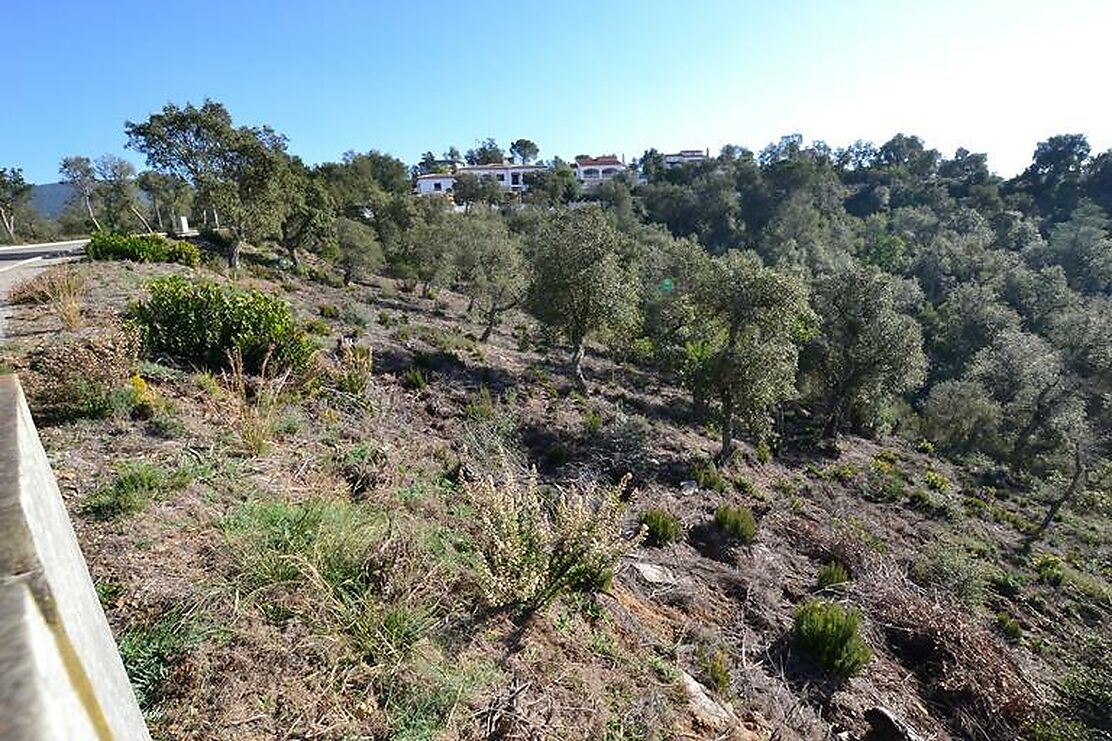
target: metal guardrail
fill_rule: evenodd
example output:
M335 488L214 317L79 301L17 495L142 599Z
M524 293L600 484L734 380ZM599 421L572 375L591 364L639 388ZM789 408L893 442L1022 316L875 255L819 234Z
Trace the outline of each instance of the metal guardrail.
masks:
M121 660L20 385L15 374L0 376L0 739L113 739L145 741L150 737Z

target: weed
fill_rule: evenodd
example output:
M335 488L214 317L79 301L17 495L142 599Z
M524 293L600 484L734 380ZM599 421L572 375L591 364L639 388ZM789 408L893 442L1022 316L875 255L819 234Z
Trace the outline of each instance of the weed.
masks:
M37 420L47 422L61 422L84 418L102 418L113 410L112 398L115 390L133 371L137 359L138 342L135 333L117 328L103 335L46 346L32 354L29 367L35 374L27 391Z
M931 441L924 438L919 441L915 446L916 450L922 453L929 455L935 453L935 446Z
M817 580L818 588L822 589L846 583L850 581L850 575L848 569L840 562L834 561L821 567L818 573Z
M771 448L766 441L762 440L757 444L755 451L756 458L759 463L763 465L766 465L772 461L773 455Z
M275 419L282 406L281 397L290 375L289 369L277 374L270 373L269 358L264 358L260 368L260 375L256 382L249 382L244 363L239 351L235 349L229 353L229 371L224 376L225 385L231 390L235 404L235 424L245 448L254 455L261 455L266 452L275 427Z
M703 644L696 647L695 658L700 671L701 678L720 695L727 694L731 686L731 679L729 671L726 652L719 647L710 652Z
M910 573L919 582L935 586L948 592L961 602L971 607L980 605L984 600L985 589L989 575L988 570L983 562L967 553L962 549L946 544L940 544L930 549L911 565Z
M731 479L731 482L738 493L748 496L758 496L758 491L756 486L751 479L743 475L737 475Z
M1057 586L1061 584L1064 578L1064 571L1061 559L1056 555L1049 553L1042 553L1033 558L1031 564L1038 576L1039 581L1050 585Z
M317 307L319 316L325 319L340 319L340 310L335 305L323 304Z
M332 329L328 323L321 319L317 318L312 318L302 322L302 327L306 333L316 336L321 337L325 336L331 333Z
M115 605L124 591L123 586L114 582L103 582L97 581L94 585L98 600L102 607L106 609Z
M121 463L117 468L116 475L112 483L95 491L85 500L83 512L94 519L107 520L140 512L155 500L162 499L184 488L191 480L190 472L180 467L172 471L145 461L138 460Z
M914 489L908 495L908 503L914 509L925 511L931 511L935 508L935 504L929 493L921 489Z
M849 677L857 674L872 660L873 652L859 635L861 616L858 611L845 609L835 603L824 601L812 601L800 608L795 616L795 636L801 647L824 669L842 677Z
M352 344L344 344L339 351L336 365L330 372L330 384L336 390L361 404L366 400L367 393L373 385L373 357L371 348L365 346Z
M600 411L591 407L584 414L584 429L588 435L593 435L599 432L603 424L603 417Z
M612 569L620 557L637 545L639 538L625 539L620 527L624 506L619 497L627 482L613 488L589 486L562 493L541 492L535 474L522 478L504 461L503 468L504 481L500 486L490 478L465 485L465 494L475 503L477 518L475 537L479 558L479 578L487 601L494 607L519 605L531 610L543 609L561 594L576 592L591 593L606 590L612 577Z
M1022 628L1017 620L1009 613L1005 611L999 611L996 616L996 623L998 628L1001 632L1010 642L1015 643L1021 639L1022 635Z
M469 397L465 413L468 418L475 421L479 421L493 419L495 412L495 404L489 389L485 386L482 386Z
M58 266L35 276L15 286L9 293L9 301L14 304L50 305L65 328L72 331L80 327L82 316L82 305L87 288L85 276L76 270L62 266Z
M941 473L932 469L928 469L924 475L925 482L928 488L932 491L943 493L949 490L950 486L949 480Z
M414 365L409 368L403 375L401 379L401 383L404 388L417 391L422 391L428 387L428 382L422 369Z
M650 654L647 659L647 663L658 675L663 680L670 683L678 681L680 675L678 670L672 662L655 654Z
M719 472L717 467L713 461L707 460L699 460L694 463L692 467L692 477L701 488L719 492L724 492L726 489L726 482Z
M746 507L726 505L722 505L715 510L714 519L715 525L727 536L747 544L752 542L755 538L757 526L751 510Z
M820 475L823 479L839 481L839 483L846 484L854 480L860 473L860 469L855 465L851 463L843 463L841 464L833 464L823 469Z
M682 537L682 528L678 519L666 510L659 508L651 508L640 513L639 522L644 526L646 534L646 542L651 545L659 547L674 543Z
M189 648L201 642L208 634L208 630L195 619L179 611L168 611L151 622L130 626L119 638L119 652L139 704L148 719L157 718L157 707L161 689L172 668L181 655Z

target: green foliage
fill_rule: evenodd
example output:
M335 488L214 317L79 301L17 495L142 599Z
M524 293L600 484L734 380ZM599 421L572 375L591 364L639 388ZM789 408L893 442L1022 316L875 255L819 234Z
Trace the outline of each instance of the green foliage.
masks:
M121 635L118 643L120 655L141 709L149 721L158 717L158 707L161 691L174 665L185 651L203 641L209 631L187 613L175 610L164 613L154 620L130 626Z
M334 459L341 475L347 482L354 496L359 497L365 494L384 478L387 455L381 447L372 443L362 443L338 452Z
M1022 628L1018 621L1009 613L1005 611L999 611L996 616L996 623L998 628L1001 632L1009 641L1014 643L1020 640L1023 633Z
M177 263L194 267L200 264L201 258L200 250L189 242L169 240L162 236L151 234L137 235L103 232L95 232L86 247L86 253L92 260L129 260L137 262L162 262Z
M821 667L841 677L850 677L859 673L872 660L873 652L859 635L861 616L858 611L843 608L836 603L815 600L808 603L797 611L795 619L795 636L799 644Z
M186 486L192 480L189 471L183 468L172 470L141 460L123 462L117 466L115 478L112 483L95 491L84 501L83 512L92 518L107 520L134 514L141 511L154 501L165 498Z
M728 667L728 655L720 646L712 650L708 650L703 644L696 647L695 659L700 671L700 677L705 683L719 694L724 695L729 692L731 685L731 679Z
M913 563L910 572L917 581L934 586L948 593L961 602L972 607L979 606L984 600L989 571L984 562L962 549L949 544L941 543L930 548Z
M752 543L756 535L757 525L750 508L730 505L722 505L715 510L714 521L719 530L728 537L747 544Z
M1063 582L1065 575L1063 563L1059 557L1051 553L1042 553L1032 558L1031 564L1038 576L1039 581L1055 586L1059 585Z
M482 386L470 396L465 411L466 416L470 419L475 421L488 420L493 418L495 414L495 402L488 387Z
M335 305L329 304L323 304L318 307L318 313L323 319L340 319L340 310Z
M755 451L756 458L761 465L766 465L772 461L773 455L771 448L766 441L762 440L757 445Z
M860 474L860 470L855 464L849 463L842 463L838 464L832 464L823 469L820 473L820 477L829 480L834 480L843 484L847 484L856 479Z
M720 492L726 491L726 481L719 472L717 467L713 461L709 460L697 460L692 467L692 477L696 482L700 488Z
M941 473L932 469L928 469L924 475L924 480L928 488L932 491L943 493L949 490L950 486L949 480Z
M668 511L660 508L651 508L641 512L639 516L639 522L644 526L646 535L646 543L658 547L667 545L677 541L682 537L682 526L678 519Z
M848 570L841 562L833 561L820 568L817 578L817 584L820 589L842 584L850 581L850 575Z
M315 350L314 345L294 319L288 305L273 296L251 289L239 289L210 282L190 282L178 276L167 276L153 281L148 285L149 299L132 305L128 313L141 329L146 346L151 350L211 369L226 368L232 351L240 352L247 373L259 373L267 361L296 370L304 369Z
M588 435L593 435L599 432L603 425L603 417L601 412L593 407L584 411L584 429Z
M415 365L405 371L401 379L402 384L405 388L418 391L422 391L428 387L428 382L422 369Z

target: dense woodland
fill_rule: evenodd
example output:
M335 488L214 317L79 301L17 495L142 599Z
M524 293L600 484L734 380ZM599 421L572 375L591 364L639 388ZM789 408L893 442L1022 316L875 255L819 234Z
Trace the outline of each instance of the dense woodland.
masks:
M119 157L67 157L59 169L76 198L57 224L33 213L19 169L0 170L0 212L10 241L87 232L171 231L175 216L187 215L234 273L252 252L247 246L269 245L283 256L281 268L313 280L320 262L333 264L345 287L387 275L416 297L448 290L464 295L486 341L512 312L525 311L542 327L538 335L517 338L521 346L567 349L567 378L588 396L595 382L584 359L592 354L656 374L684 388L699 416L719 437L718 462L728 462L742 440L767 460L787 453L831 449L840 435L904 438L921 452L946 456L984 486L1022 492L1047 506L1041 522L1027 532L1027 547L1044 537L1064 508L1097 516L1107 511L1112 457L1112 151L1093 155L1083 134L1059 135L1037 144L1030 167L1009 181L992 174L985 155L960 149L950 158L902 133L880 145L860 141L842 150L790 135L758 152L732 145L704 162L665 168L661 153L651 149L636 161L634 172L582 193L570 166L555 157L520 198L474 177L459 177L453 197L413 195L413 178L461 158L471 163L536 160L538 144L520 138L505 150L489 139L462 155L453 146L439 158L430 151L414 167L375 150L310 167L288 151L286 140L272 128L237 126L224 106L208 100L201 107L169 105L145 121L126 123L128 147L147 160L143 173Z

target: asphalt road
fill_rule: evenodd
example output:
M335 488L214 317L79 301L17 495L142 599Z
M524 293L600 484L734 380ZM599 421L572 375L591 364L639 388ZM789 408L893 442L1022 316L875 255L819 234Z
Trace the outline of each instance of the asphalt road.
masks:
M7 246L0 247L0 269L4 268L6 263L37 257L48 258L81 254L89 240L83 239L66 241L50 243Z

